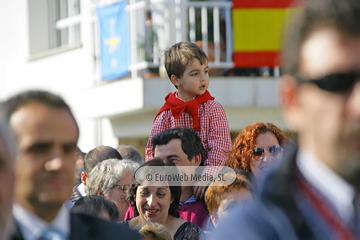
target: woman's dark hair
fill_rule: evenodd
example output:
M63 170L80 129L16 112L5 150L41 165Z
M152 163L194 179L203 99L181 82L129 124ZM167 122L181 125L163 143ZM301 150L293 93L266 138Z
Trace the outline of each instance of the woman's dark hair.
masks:
M80 199L76 201L74 205L71 209L71 212L76 213L81 213L85 214L100 217L103 212L107 212L109 214L111 222L112 221L117 222L119 217L119 213L118 209L116 205L113 201L107 199L102 196L94 195L89 195L87 196L81 197Z
M130 187L128 193L127 201L130 203L135 203L135 198L138 186L141 185L137 180L139 177L136 173L138 171L142 168L145 167L149 166L153 166L166 167L164 166L174 167L176 168L175 164L171 161L164 160L161 158L154 158L151 160L146 162L140 166L133 176L132 182ZM173 184L173 183L168 185L171 193L171 197L173 200L170 205L168 214L171 216L178 218L179 217L178 208L180 200L181 192L181 187L180 183L178 184ZM135 204L134 209L134 215L139 217L139 213L137 209ZM165 175L167 170L165 167L164 169L165 173L164 172ZM173 174L173 168L172 169L171 173ZM137 176L137 179L134 177Z

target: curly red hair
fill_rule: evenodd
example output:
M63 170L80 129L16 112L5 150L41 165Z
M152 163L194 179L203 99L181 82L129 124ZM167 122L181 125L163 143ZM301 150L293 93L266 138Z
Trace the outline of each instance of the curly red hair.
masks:
M259 135L264 133L269 132L273 133L279 142L279 144L283 147L288 140L288 137L286 133L271 123L258 122L247 126L240 132L234 141L234 144L229 152L227 160L225 165L234 169L241 169L246 171L251 172L251 168L250 167L253 149L256 147L256 139Z

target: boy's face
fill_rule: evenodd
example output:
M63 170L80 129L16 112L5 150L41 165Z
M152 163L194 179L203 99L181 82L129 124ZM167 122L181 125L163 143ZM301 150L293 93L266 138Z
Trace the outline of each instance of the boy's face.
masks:
M182 100L186 101L204 93L208 89L209 85L209 69L206 61L202 66L199 60L195 58L192 63L189 63L185 70L183 75L180 79L173 75L172 74L171 79L172 83L178 88L178 95Z

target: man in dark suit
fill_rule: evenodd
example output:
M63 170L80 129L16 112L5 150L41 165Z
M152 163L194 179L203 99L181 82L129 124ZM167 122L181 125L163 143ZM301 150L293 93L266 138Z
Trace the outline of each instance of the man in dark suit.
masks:
M291 128L297 132L298 148L292 152L271 172L267 175L259 189L254 205L240 207L221 223L213 239L303 239L360 239L359 228L360 149L360 0L309 0L304 4L288 27L283 58L283 68L284 74L281 78L280 95L285 119Z
M65 203L71 194L74 183L74 176L79 128L69 106L58 96L45 91L26 91L12 97L5 102L6 113L11 127L14 132L18 142L19 152L15 165L15 203L13 207L13 213L18 230L13 239L23 239L27 240L38 239L47 239L41 237L58 235L57 239L139 239L137 234L128 229L121 228L107 221L84 215L71 214L68 207Z

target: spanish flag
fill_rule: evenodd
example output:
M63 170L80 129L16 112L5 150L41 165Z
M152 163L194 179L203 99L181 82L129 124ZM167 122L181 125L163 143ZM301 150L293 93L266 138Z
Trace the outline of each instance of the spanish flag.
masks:
M258 67L265 66L274 67L279 65L279 55L281 48L282 33L286 23L287 18L290 13L293 0L233 0L233 14L234 52L234 62L236 67Z

